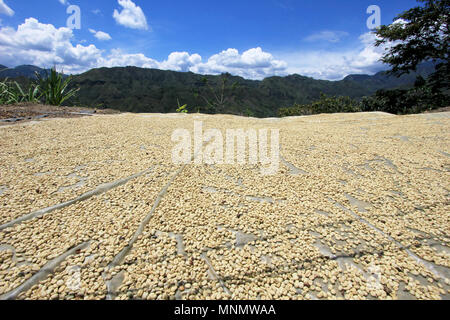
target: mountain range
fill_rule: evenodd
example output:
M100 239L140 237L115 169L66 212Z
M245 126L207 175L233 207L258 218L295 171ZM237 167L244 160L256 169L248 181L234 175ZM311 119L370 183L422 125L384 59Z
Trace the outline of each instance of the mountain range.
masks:
M37 72L43 76L45 75L48 70L40 68L36 66L30 65L24 65L18 66L14 68L9 68L3 65L0 65L0 79L3 78L16 78L20 77L33 78L35 77L35 72Z
M102 108L110 108L132 112L174 112L179 104L187 104L190 112L206 112L240 114L250 114L257 117L269 117L276 116L278 109L291 106L295 103L306 104L318 99L321 93L336 96L348 96L355 99L374 94L377 90L413 86L418 74L425 78L434 72L434 63L428 62L420 65L415 72L398 77L382 72L372 75L350 75L339 81L318 80L296 74L283 77L270 77L260 81L245 79L237 76L227 75L229 85L226 86L225 95L230 98L222 110L212 110L208 108L204 98L211 100L214 96L209 88L213 88L219 94L223 76L201 75L188 72L180 72L132 67L98 68L74 76L71 86L80 88L77 98L69 103L75 105ZM8 69L0 64L0 78L20 78L22 83L34 77L35 72L45 74L46 70L38 67L29 65ZM235 90L230 89L232 83L239 84ZM209 86L205 85L204 79L207 79ZM193 93L200 92L200 96Z

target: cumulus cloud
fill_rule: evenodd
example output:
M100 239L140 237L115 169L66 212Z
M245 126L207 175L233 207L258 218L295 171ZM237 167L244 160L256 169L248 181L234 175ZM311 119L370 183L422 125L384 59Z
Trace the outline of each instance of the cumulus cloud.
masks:
M141 8L134 3L133 1L129 0L118 0L118 4L124 9L120 12L116 9L114 10L113 17L117 23L126 27L134 29L149 30L146 17Z
M89 30L94 36L96 38L101 41L105 41L110 40L112 39L110 35L108 33L101 31L97 31L93 29L89 29Z
M97 66L102 57L102 52L93 45L84 46L79 44L74 46L71 41L73 37L72 30L65 27L57 28L50 24L46 24L40 23L36 18L29 18L15 29L8 27L0 28L0 51L1 63L13 66L21 64L31 64L43 67L49 67L55 65L62 66L66 72L71 72L76 73Z
M247 50L241 54L235 49L228 49L212 56L204 63L199 63L191 67L190 71L203 74L218 74L228 72L232 74L241 76L245 78L254 79L262 79L268 76L277 75L282 75L286 74L287 64L283 61L277 60L269 53L265 52L259 47Z
M13 16L15 12L3 1L5 0L0 0L0 14L3 14L9 16Z
M159 63L155 60L147 57L143 54L125 54L122 50L118 49L113 49L110 54L100 61L99 66L108 67L118 67L133 66L145 68L159 68Z
M50 67L54 65L70 73L77 73L86 71L92 68L101 67L131 66L207 74L214 74L229 73L249 79L262 79L269 76L297 73L319 79L338 80L349 74L373 73L387 68L379 60L390 44L380 47L374 47L376 36L372 33L367 33L360 36L359 44L350 49L337 52L304 50L296 52L280 53L273 55L259 47L240 52L233 47L204 59L199 54L184 52L173 52L168 55L167 60L159 61L140 53L130 53L117 49L106 52L99 49L94 44L87 44L83 41L76 44L72 30L65 27L57 28L50 24L44 24L33 18L29 18L15 29L10 27L0 27L0 64L15 66L21 64L31 64L43 67ZM108 34L91 29L89 30L98 38L108 39Z
M191 68L198 64L202 62L202 57L196 53L191 55L187 52L174 52L169 55L168 59L159 64L160 69L169 70L184 72L191 71Z
M187 52L174 52L169 55L167 59L161 62L141 54L127 54L118 49L114 50L102 60L101 64L108 67L119 66L134 66L146 68L153 68L185 72L191 72L203 74L219 74L228 72L234 75L238 75L250 79L262 79L268 76L277 75L285 75L287 66L285 62L274 59L272 55L264 51L260 48L256 48L245 51L242 55L235 49L228 49L212 56L205 63L199 54L190 54Z
M375 47L376 34L369 32L359 36L359 43L354 48L335 52L306 50L297 52L281 53L279 56L288 63L288 67L287 71L290 73L296 73L312 77L317 79L334 80L339 80L350 74L373 74L379 71L386 69L386 65L379 61L388 48L394 44L387 44L379 47Z
M44 24L33 18L29 18L15 29L10 27L0 27L0 63L13 66L21 64L31 64L43 67L49 67L56 65L60 68L64 68L65 72L76 73L83 72L89 69L98 67L133 66L148 68L153 68L185 72L189 71L204 74L219 74L227 72L247 78L254 79L261 79L268 76L286 74L287 64L283 61L277 60L269 53L263 51L260 47L247 50L241 54L237 49L228 49L212 56L204 61L199 54L184 52L171 52L166 60L158 61L141 53L128 53L118 49L114 49L108 52L104 52L92 44L88 45L81 42L75 45L71 42L75 39L72 30L66 27L56 28L50 24ZM107 40L111 37L103 32L90 29L91 33L99 39Z
M343 38L348 36L349 35L347 32L341 31L321 31L321 32L313 34L305 38L304 40L308 42L326 41L327 42L335 43L339 42Z

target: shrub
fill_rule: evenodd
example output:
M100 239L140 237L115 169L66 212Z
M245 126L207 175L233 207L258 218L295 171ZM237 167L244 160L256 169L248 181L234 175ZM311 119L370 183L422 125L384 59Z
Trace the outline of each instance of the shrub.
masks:
M380 90L370 97L364 97L361 102L361 110L369 112L374 111L380 111L395 114L406 114L419 113L448 105L448 100L445 96L438 92L433 92L432 88L426 85L422 85L408 90L403 90L399 89L395 90Z
M44 103L51 105L59 106L69 99L74 96L79 89L71 88L73 89L68 90L68 87L72 79L71 75L64 80L63 75L57 72L55 68L51 68L50 74L46 73L46 77L42 77L39 73L35 73L37 78Z
M186 104L185 104L181 106L179 101L177 98L178 109L175 111L178 113L188 113L187 107L189 106Z
M24 91L20 85L15 81L11 82L6 79L2 82L0 82L0 104L10 104L24 102L38 102L40 97L39 92L39 86L35 84L32 84L29 86L27 91Z
M302 105L296 104L294 106L287 108L281 108L278 113L279 117L294 116L309 115L327 113L340 113L357 112L361 111L359 103L349 97L343 96L336 96L330 97L322 93L320 99L309 104Z

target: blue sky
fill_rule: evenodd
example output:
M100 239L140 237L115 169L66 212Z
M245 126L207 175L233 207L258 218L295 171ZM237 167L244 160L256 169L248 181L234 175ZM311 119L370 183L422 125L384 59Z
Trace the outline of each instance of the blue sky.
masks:
M344 0L296 1L292 0L226 1L198 1L88 0L42 0L38 1L20 0L0 0L0 63L10 67L20 64L33 64L44 67L55 65L73 73L82 72L91 68L133 65L137 66L212 74L226 72L257 80L269 76L297 73L321 79L338 80L352 73L374 73L387 67L377 62L384 48L373 48L374 37L365 23L370 15L366 11L370 5L378 5L381 10L381 24L390 24L398 13L417 5L417 1L409 0L382 1ZM70 15L65 12L70 5L77 5L81 11L81 29L67 29L67 20Z

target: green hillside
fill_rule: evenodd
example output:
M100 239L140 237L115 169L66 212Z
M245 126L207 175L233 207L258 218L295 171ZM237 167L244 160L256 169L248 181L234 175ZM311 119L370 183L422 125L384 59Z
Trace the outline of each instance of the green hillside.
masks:
M81 88L76 98L71 100L69 104L89 107L104 108L114 108L122 111L137 112L159 112L164 113L175 112L179 103L188 105L189 112L245 114L261 117L269 117L276 116L280 108L290 107L295 104L307 104L319 99L322 93L331 96L346 96L358 100L365 96L371 95L380 89L389 89L401 87L411 87L414 83L418 74L427 77L434 69L434 64L426 63L419 66L417 73L408 74L401 77L389 76L383 71L374 75L350 75L340 81L331 81L319 80L294 74L284 77L270 77L261 81L249 80L228 74L217 76L207 76L186 72L179 72L131 67L102 68L89 70L88 72L74 76L71 86ZM45 69L26 65L2 70L0 65L0 79L5 78L14 79L26 88L34 77L35 71L45 76ZM205 99L213 99L214 95L210 88L220 95L222 82L225 77L228 81L223 95L229 98L223 106L213 108L206 103ZM239 84L234 90L229 89L233 83ZM204 83L204 78L208 80L208 85Z
M47 69L43 69L32 65L24 65L18 66L14 68L9 68L5 66L1 65L0 66L0 79L3 78L19 78L17 77L33 78L35 77L35 73L37 72L43 76L45 75Z
M233 91L227 92L230 98L224 110L209 110L203 98L195 96L194 91L199 91L212 97L211 93L202 81L203 77L207 79L211 86L219 91L222 76L205 76L197 74L131 67L93 69L74 78L73 85L80 88L77 100L72 103L87 106L106 107L133 112L174 112L177 107L177 99L183 104L188 104L189 112L213 112L239 114L243 114L247 112L258 117L276 116L278 109L290 106L296 103L302 104L311 102L320 98L321 93L334 96L348 96L355 99L359 99L381 89L413 85L417 75L413 73L397 78L381 72L373 76L365 75L351 75L340 81L332 81L318 80L298 75L291 75L284 77L270 77L261 81L247 80L240 77L228 75L230 85L235 82L240 85ZM434 68L432 64L422 66L417 72L427 77Z

